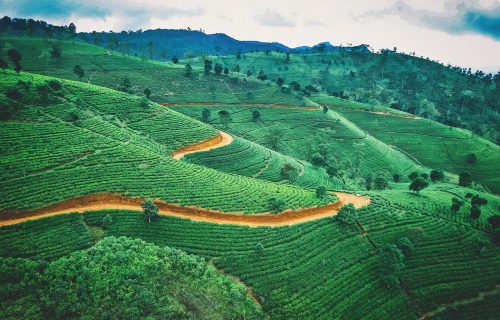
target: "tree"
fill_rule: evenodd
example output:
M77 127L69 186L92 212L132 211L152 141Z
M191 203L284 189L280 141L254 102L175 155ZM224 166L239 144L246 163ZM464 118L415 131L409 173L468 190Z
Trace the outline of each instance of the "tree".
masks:
M325 160L323 156L319 153L317 152L312 155L311 158L310 162L314 165L319 166L323 166L325 164Z
M126 93L130 93L131 91L131 86L130 79L128 77L124 77L118 87L118 90Z
M324 106L326 105L322 106L322 110L325 115L327 113L329 109L328 106Z
M225 129L227 129L229 124L231 121L230 113L226 110L222 110L218 112L218 113L220 120L221 124L223 125Z
M490 216L487 221L490 223L493 229L496 229L500 227L500 215L493 215L495 216Z
M172 58L172 62L175 64L178 64L179 60L177 56L174 55Z
M397 173L392 176L394 177L392 177L394 182L398 183L400 180L400 174L397 174Z
M411 256L414 250L414 245L412 240L407 237L402 237L397 240L396 244L398 247L403 253L405 257L407 257Z
M223 66L220 63L216 63L214 68L214 72L218 75L222 75L221 74L223 70Z
M368 174L365 178L365 189L369 191L370 190L372 189L373 185L373 176L370 174Z
M62 51L59 45L58 44L54 44L50 53L53 60L58 60L60 59L62 55Z
M392 244L388 244L382 248L380 255L379 266L379 270L381 279L384 284L389 288L398 286L400 282L399 277L401 270L405 267L404 260L404 254L396 245Z
M301 87L299 83L296 81L292 81L289 86L293 89L291 90L298 91L299 91Z
M0 69L3 69L4 74L5 73L5 69L9 68L8 67L8 63L5 60L1 59L0 60Z
M269 129L268 135L266 137L266 141L270 147L270 148L274 150L278 150L282 140L283 134L283 132L279 124L278 124Z
M246 75L249 77L253 74L251 70L247 70Z
M324 198L327 194L327 189L323 186L318 186L316 189L316 196L319 198Z
M337 220L345 224L354 224L358 217L358 216L357 212L353 204L346 204L348 205L343 205L339 211L336 216Z
M411 190L416 192L417 194L422 190L428 186L428 182L425 180L419 177L418 177L410 183L409 188Z
M68 29L71 37L74 41L74 39L76 36L76 27L74 23L70 23Z
M414 171L413 173L412 171L408 177L410 180L416 180L414 179L418 178L419 175L418 172Z
M284 210L285 208L285 204L283 200L274 197L270 199L269 200L269 207L272 213L278 213Z
M208 75L212 69L212 61L211 61L207 59L204 62L204 71L206 75Z
M254 122L258 122L259 121L261 117L261 113L257 110L253 110L255 111L252 111L252 119Z
M479 206L472 206L470 209L471 218L475 220L479 218L481 214L481 210Z
M263 70L260 70L258 74L257 78L262 81L267 80L268 77L267 76L264 72Z
M143 92L147 99L149 99L151 94L151 90L149 88L145 88Z
M382 176L378 175L374 180L374 189L377 190L383 190L387 188L388 186L388 182L386 178Z
M451 212L456 213L460 211L460 209L464 203L464 202L460 200L457 198L452 198Z
M111 215L109 214L108 214L104 216L102 220L101 225L104 229L108 229L113 223L113 219Z
M9 58L14 64L14 69L19 75L19 73L22 69L20 62L22 58L22 56L20 52L18 50L14 49L9 49L11 50L8 50L7 54Z
M192 70L193 70L191 65L188 62L185 66L184 71L186 77L191 77L192 75Z
M211 113L209 109L205 108L202 111L202 118L201 116L202 121L206 123L207 122L209 121L210 115Z
M477 157L475 153L469 153L466 157L466 161L467 163L472 165L476 164L477 160Z
M288 163L287 162L280 170L280 175L282 179L289 180L290 182L294 182L297 178L299 174L299 170L295 167Z
M159 214L159 210L152 200L148 199L141 204L141 206L143 209L144 216L146 220L150 223L158 218Z
M487 199L483 198L482 198L478 195L473 195L471 199L471 205L474 206L480 206L487 205L488 203Z
M421 173L420 176L421 178L427 181L429 180L429 174L424 172L425 173Z
M240 67L238 64L234 66L233 71L239 73L240 71Z
M467 172L461 172L459 176L459 185L465 187L469 187L472 183L472 176Z
M225 66L223 73L226 75L230 74L229 73L229 69L226 67Z
M73 71L79 78L80 82L81 81L85 74L84 69L79 65L75 65Z
M284 79L282 77L278 77L276 81L276 83L279 87L283 86L284 82Z
M444 175L442 171L436 170L432 170L430 173L430 178L432 182L443 181L444 177Z

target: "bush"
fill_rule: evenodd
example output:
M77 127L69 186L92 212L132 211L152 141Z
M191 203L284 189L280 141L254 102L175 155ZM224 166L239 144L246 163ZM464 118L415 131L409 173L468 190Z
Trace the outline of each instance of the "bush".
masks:
M392 178L393 178L393 181L397 183L400 182L400 174L394 174Z
M269 207L271 212L273 213L277 213L282 212L285 208L285 203L283 200L276 198L272 197L274 198L269 199Z
M318 186L316 189L316 195L318 198L322 198L326 196L327 193L327 189L323 186Z
M342 206L342 207L339 211L336 217L341 222L347 224L354 224L358 217L358 215L354 205L350 204L349 204Z
M472 177L470 173L466 172L461 172L459 176L459 185L465 187L469 187L472 183Z

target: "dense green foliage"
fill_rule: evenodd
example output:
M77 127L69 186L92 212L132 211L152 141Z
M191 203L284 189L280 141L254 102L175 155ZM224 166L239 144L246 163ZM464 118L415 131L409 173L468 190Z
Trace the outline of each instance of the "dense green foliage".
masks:
M90 249L73 253L67 257L60 258L49 263L20 259L0 258L0 276L2 285L0 306L0 315L2 319L15 318L24 319L210 319L261 318L259 309L247 295L245 287L226 276L222 275L213 267L208 265L201 259L167 247L161 248L140 240L108 237Z

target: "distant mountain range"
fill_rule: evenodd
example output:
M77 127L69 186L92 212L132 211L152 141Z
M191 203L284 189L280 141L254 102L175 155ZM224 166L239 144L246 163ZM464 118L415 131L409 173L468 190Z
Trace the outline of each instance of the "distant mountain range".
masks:
M88 42L126 52L130 54L143 55L150 58L162 60L174 57L183 58L190 56L198 56L203 54L214 55L226 55L256 51L306 52L316 50L328 51L329 52L342 50L366 52L371 50L367 45L362 45L349 47L333 46L328 42L324 42L312 47L308 46L303 46L295 48L291 48L280 43L276 42L242 41L233 38L223 33L207 34L201 31L190 30L156 29L157 30L133 31L116 33L112 32L84 33L78 33L79 37Z

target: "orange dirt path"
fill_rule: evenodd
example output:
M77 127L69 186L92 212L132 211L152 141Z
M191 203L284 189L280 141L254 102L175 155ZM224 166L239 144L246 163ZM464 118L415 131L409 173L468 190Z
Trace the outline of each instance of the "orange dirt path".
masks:
M313 110L317 111L322 109L312 106L297 106L277 104L267 104L245 103L224 103L204 102L194 103L188 102L190 103L160 103L160 105L168 107L185 106L231 106L254 107L264 107L277 108L292 109Z
M229 144L233 141L233 137L225 132L221 131L219 134L211 138L196 144L191 145L183 147L173 152L172 155L175 160L181 160L184 156L188 154L206 151L218 148L225 146Z
M342 205L351 203L357 208L369 205L372 200L368 197L339 192L334 192L340 201L317 207L299 209L295 211L287 210L277 214L267 213L256 215L247 215L240 213L228 213L196 207L183 207L161 201L155 201L161 215L165 215L197 221L214 223L219 224L240 225L252 227L264 226L275 227L293 225L336 215ZM47 207L28 212L6 212L0 213L0 226L12 225L31 220L75 212L93 211L109 209L142 211L141 204L145 199L127 197L117 194L105 193L72 198Z

